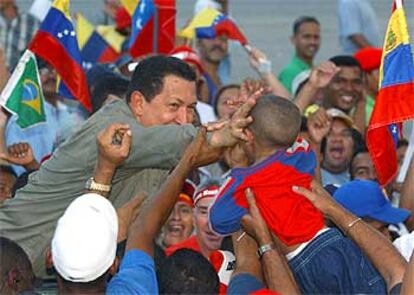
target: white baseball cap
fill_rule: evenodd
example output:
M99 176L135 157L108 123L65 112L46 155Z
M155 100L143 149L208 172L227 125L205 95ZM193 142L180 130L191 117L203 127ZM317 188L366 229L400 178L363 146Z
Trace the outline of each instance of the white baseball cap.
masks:
M117 213L111 202L102 196L94 193L88 193L79 197L72 202L58 221L57 226L52 241L52 257L54 266L56 270L65 280L73 282L89 282L98 278L106 272L113 263L115 258L117 245L118 223Z

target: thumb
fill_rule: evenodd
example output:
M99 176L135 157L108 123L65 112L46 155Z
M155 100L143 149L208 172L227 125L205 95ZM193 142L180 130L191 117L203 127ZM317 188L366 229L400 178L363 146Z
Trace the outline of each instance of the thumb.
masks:
M11 157L7 154L2 152L0 152L0 159L7 160L7 161L10 160Z

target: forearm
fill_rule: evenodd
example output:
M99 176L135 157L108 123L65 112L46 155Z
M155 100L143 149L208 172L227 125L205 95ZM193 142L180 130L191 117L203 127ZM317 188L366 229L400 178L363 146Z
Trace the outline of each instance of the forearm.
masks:
M402 281L406 265L404 258L400 255L388 239L387 239L379 232L361 220L361 221L354 223L356 217L339 206L336 203L329 211L328 217L361 248L361 249L380 273L387 284L388 290L397 283ZM348 226L352 224L352 228ZM384 259L385 256L388 259Z
M263 281L261 269L261 265L256 253L258 246L254 239L244 232L240 232L232 235L232 240L236 258L236 266L232 276L242 273L248 273L260 280Z
M40 168L40 164L35 160L37 159L32 159L34 160L30 163L24 166L24 167L26 170L27 171L35 171L39 169Z
M139 249L146 252L152 256L153 254L153 242L172 210L177 200L185 180L192 169L192 165L189 164L189 161L183 158L170 175L158 193L152 197L142 210L140 215L135 219L130 228L126 248L127 250L132 249Z
M366 105L366 101L365 99L361 99L356 105L355 112L354 110L353 116L353 120L355 125L358 129L363 137L364 137L365 133L365 125L366 111L365 109Z
M354 34L349 37L351 40L357 47L362 48L368 47L372 47L372 46L364 36L365 35L359 34Z
M411 215L406 222L406 224L410 231L414 229L414 173L414 156L411 160L407 174L403 183L402 191L401 194L399 207L407 209L412 213Z
M409 264L406 271L404 275L403 282L400 295L410 295L414 294L414 256L412 253Z
M106 185L110 185L112 181L112 179L116 169L116 167L110 163L109 163L103 159L98 155L98 160L94 171L93 178L96 183ZM91 192L95 192L105 197L109 194L101 191L93 191Z
M268 84L272 91L272 92L274 95L286 98L290 98L290 94L286 89L274 75L273 73L269 73L267 74L261 74L262 79Z
M300 110L302 114L303 114L307 107L311 104L312 104L313 100L316 95L318 91L319 90L308 82L303 87L299 93L295 98L294 101L296 105Z
M273 244L274 248L272 250L265 252L261 258L262 270L267 285L270 290L283 294L301 294L298 287L287 263L286 259L283 255L280 249L278 239L273 239L269 231L266 231L257 236L257 241L260 247L261 246L269 244Z

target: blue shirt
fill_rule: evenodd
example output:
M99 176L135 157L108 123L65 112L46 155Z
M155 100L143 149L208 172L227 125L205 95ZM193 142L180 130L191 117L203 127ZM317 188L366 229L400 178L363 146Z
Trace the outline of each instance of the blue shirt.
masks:
M154 260L148 254L140 250L135 249L127 251L122 260L119 271L111 280L108 285L106 290L106 294L158 294L158 285L156 276Z
M381 47L378 19L373 9L368 0L338 0L337 5L338 26L339 38L342 49L345 54L353 55L359 48L354 44L350 38L350 36L357 34L362 34L373 47Z

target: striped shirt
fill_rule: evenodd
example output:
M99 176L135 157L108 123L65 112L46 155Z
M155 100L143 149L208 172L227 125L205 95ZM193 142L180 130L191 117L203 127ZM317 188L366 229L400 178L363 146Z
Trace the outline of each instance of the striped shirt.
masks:
M1 15L0 16L0 45L4 50L6 58L6 63L10 71L16 66L21 55L26 48L29 43L39 27L40 23L36 18L31 15L27 14L21 14L17 16L17 17L10 21Z

